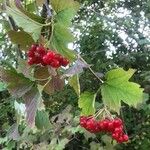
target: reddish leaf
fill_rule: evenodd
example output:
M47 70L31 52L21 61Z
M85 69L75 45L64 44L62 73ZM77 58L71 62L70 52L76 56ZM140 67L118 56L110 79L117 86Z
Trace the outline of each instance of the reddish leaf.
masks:
M33 68L32 67L28 65L27 61L23 59L19 59L18 62L19 66L18 64L17 72L20 73L21 73L26 77L32 80L34 80L34 76L33 78L34 74L33 76L34 72L33 74Z
M32 88L29 92L24 95L23 98L25 102L26 110L27 116L26 114L26 119L27 123L30 127L34 127L35 123L35 119L36 113L37 110L41 100L42 100L40 93L37 88Z
M61 77L58 75L57 76L53 76L51 82L51 83L55 90L56 91L62 90L64 86L64 80L59 78Z
M46 80L50 75L49 70L48 72L48 67L37 67L35 68L34 77L40 81L41 80Z
M65 73L64 76L69 76L67 77L72 76L78 74L82 72L83 72L83 68L87 68L90 66L82 61L83 60L78 59L73 66L68 69Z
M9 130L8 133L7 133L9 138L13 140L18 140L20 137L20 135L18 131L18 125L17 124L13 124Z
M56 91L59 91L63 89L64 85L64 79L60 79L60 76L58 75L56 76L52 76L52 79L51 80L44 89L44 91L48 94L52 94Z
M15 31L12 30L8 32L8 35L11 40L14 44L18 44L19 45L21 49L25 50L29 50L28 49L32 44L33 42L34 44L34 41L31 36L27 33L23 31L17 31L19 32Z
M52 76L56 76L57 74L56 69L51 67L51 66L48 67L48 71Z
M0 79L7 84L9 85L7 87L12 96L20 98L18 97L21 97L31 89L33 85L33 82L29 80L30 79L24 77L23 74L21 74L17 73L14 69L7 70L1 67L0 70Z

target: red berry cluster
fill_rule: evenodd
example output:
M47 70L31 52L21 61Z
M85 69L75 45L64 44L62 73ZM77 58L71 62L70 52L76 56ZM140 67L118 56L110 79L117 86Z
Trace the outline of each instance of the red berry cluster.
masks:
M85 128L87 130L92 133L107 132L111 134L113 139L115 139L118 143L127 142L129 138L128 139L128 135L124 134L123 129L123 123L121 119L117 118L116 118L112 120L106 119L97 121L96 119L91 116L87 117L85 116L81 116L80 119L80 126Z
M31 65L36 64L40 64L45 65L43 62L43 58L46 54L46 52L45 48L41 45L39 45L33 44L29 50L27 54L28 56L28 64Z
M55 52L47 49L41 45L35 44L33 44L29 50L27 56L28 54L28 64L31 65L36 64L40 64L44 66L49 65L54 68L58 68L62 66L66 67L69 63L69 61L65 58L61 56L63 55L58 54Z

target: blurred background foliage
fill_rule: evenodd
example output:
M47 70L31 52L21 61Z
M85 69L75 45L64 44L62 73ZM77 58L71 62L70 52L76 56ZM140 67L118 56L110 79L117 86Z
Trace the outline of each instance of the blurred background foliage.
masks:
M53 150L79 150L84 149L99 150L103 149L108 150L114 149L123 150L127 149L132 150L148 150L150 146L150 105L149 101L150 87L150 27L150 0L77 0L81 3L81 7L76 16L71 23L73 23L72 32L76 37L76 41L71 46L82 55L82 56L92 67L98 75L102 77L109 70L118 66L125 69L132 68L138 70L134 76L134 80L141 84L147 94L145 97L145 101L136 109L130 108L124 104L122 108L121 116L125 124L127 133L129 134L130 140L128 143L117 145L119 144L114 143L106 136L99 135L95 136L87 133L78 127L78 118L79 114L77 106L77 96L75 95L73 90L69 85L64 88L64 90L49 97L45 94L45 102L46 108L49 113L49 118L56 122L57 126L56 131L52 134L50 130L47 132L38 132L25 128L24 123L18 130L25 133L26 141L23 137L17 142L11 139L7 139L6 135L10 126L16 121L14 102L4 87L0 92L0 141L0 149L37 149L44 150L48 149ZM18 51L18 47L10 42L7 32L11 29L5 17L5 13L0 13L0 61L1 65L5 65L6 62L12 64L17 65L17 61L16 56L19 56ZM88 90L93 91L99 87L97 80L87 69L80 76L81 91ZM22 1L23 2L27 10L33 13L40 14L37 10L35 3L35 1L29 0ZM61 113L65 116L63 121L60 115ZM101 99L99 96L98 101Z

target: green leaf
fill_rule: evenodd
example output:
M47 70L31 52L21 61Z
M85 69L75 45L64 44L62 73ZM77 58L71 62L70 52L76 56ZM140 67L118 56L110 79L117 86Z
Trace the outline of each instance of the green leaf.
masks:
M79 108L83 109L82 110L81 114L84 115L88 116L91 115L95 113L95 102L96 94L94 94L89 92L86 92L82 93L79 99L78 104Z
M70 33L70 29L69 31L68 28L63 25L65 24L61 23L56 23L54 26L54 37L58 39L56 40L60 40L58 41L63 44L68 44L68 42L73 42L75 39L71 32Z
M104 148L103 146L104 150L115 150L115 147L116 143L114 142L112 142L112 138L111 137L107 135L103 135L101 139L102 139L102 140L105 144Z
M5 30L8 31L12 30L11 29L11 27L8 21L4 19L1 19L0 22Z
M30 46L34 43L34 41L31 36L27 33L23 31L19 31L17 32L12 30L8 32L9 37L14 44L19 44L20 48L27 51Z
M68 8L72 9L76 9L79 5L79 3L73 0L60 0L62 1L58 0L51 0L51 2L52 6L55 11L56 12L58 12L56 13L63 11L61 10L70 9Z
M56 13L55 17L54 15L55 22L54 26L53 35L51 42L52 48L56 49L57 51L66 57L71 61L73 61L75 58L75 53L69 49L68 50L68 45L69 43L74 41L74 38L70 30L69 26L71 25L71 21L72 19L75 15L79 7L79 4L73 0L60 0L62 1L56 0L52 0L51 2L52 6Z
M48 113L44 110L40 111L37 111L35 120L35 124L38 129L42 129L41 130L50 128L50 124L49 117Z
M0 92L4 91L5 89L6 91L6 87L7 87L5 83L1 82L0 83Z
M74 89L77 95L80 96L80 89L79 76L77 75L72 76L69 80L70 87L71 85Z
M93 141L93 142L90 143L90 150L104 150L101 144L100 146L100 143L97 143Z
M6 6L6 13L11 16L12 16L18 26L23 28L25 32L29 33L33 38L35 42L36 41L39 39L41 32L41 30L44 25L34 20L26 15L21 11L13 4L13 5L10 6L12 7Z
M70 141L66 138L64 138L60 140L61 139L58 140L57 138L53 138L50 143L49 145L49 149L52 150L62 150L66 147L64 146ZM58 141L58 142L57 143L57 141Z
M0 70L0 79L9 86L7 86L7 87L12 96L17 97L17 98L21 97L31 89L33 85L33 82L31 81L27 78L22 75L24 74L17 73L15 69L5 69L1 67Z
M63 25L67 27L68 27L73 23L71 21L76 14L76 13L78 9L66 8L68 9L63 10L56 15L55 18L57 21L58 22Z
M0 138L0 144L3 144L8 141L8 137L7 136L3 138L1 136Z
M66 147L64 146L70 141L66 138L65 138L61 140L60 140L58 144L56 146L56 150L62 150Z
M69 43L74 41L74 37L73 36L67 27L66 28L63 24L59 23L56 23L54 26L53 36L52 39L51 43L53 48L55 49L64 56L68 58L70 61L75 59L75 54L72 50L68 49L68 45Z
M68 58L71 61L75 59L75 54L72 50L68 49L68 45L69 43L74 41L74 38L70 32L67 28L62 25L64 24L56 23L54 26L53 36L52 39L51 44L52 42L52 47L55 49L64 56Z
M10 150L15 149L16 145L16 141L12 140L9 140L7 143L7 148L3 150Z
M65 43L65 45L61 43L63 42L59 42L62 40L58 39L57 38L54 33L51 43L53 48L54 49L58 51L58 52L67 58L71 61L75 60L75 52L71 51L73 50L68 49L67 45Z
M143 90L144 89L140 88L140 85L133 82L131 82L127 81L131 78L135 71L136 70L130 69L127 71L123 70L122 68L118 68L110 71L106 74L106 80L104 83L101 87L102 99L105 105L106 105L111 109L119 113L119 112L121 105L121 101L122 101L127 104L134 107L140 102L143 100Z

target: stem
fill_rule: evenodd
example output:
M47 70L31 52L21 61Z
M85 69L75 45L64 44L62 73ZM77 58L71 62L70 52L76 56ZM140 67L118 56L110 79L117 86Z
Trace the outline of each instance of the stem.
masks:
M49 41L51 42L53 36L54 26L53 22L53 18L52 16L51 23L51 33L49 37L48 38Z
M96 118L105 110L103 108L101 109L95 114L95 118Z
M51 79L51 78L50 76L48 80L43 87L43 90L45 88L50 81Z
M42 24L42 28L43 26L46 27L48 26L51 25L51 22L50 22L46 24Z
M128 134L127 131L125 124L125 121L122 108L120 110L121 117L123 121L124 130L126 134Z
M105 109L104 107L105 111L109 118L111 118L113 120L114 119L112 115L107 109L105 106Z
M49 77L47 78L41 79L35 78L35 80L39 81L43 81L48 80L51 78Z
M102 83L104 83L104 81L100 78L99 77L92 69L83 58L79 55L79 57L82 61L88 65L88 68L95 77Z

